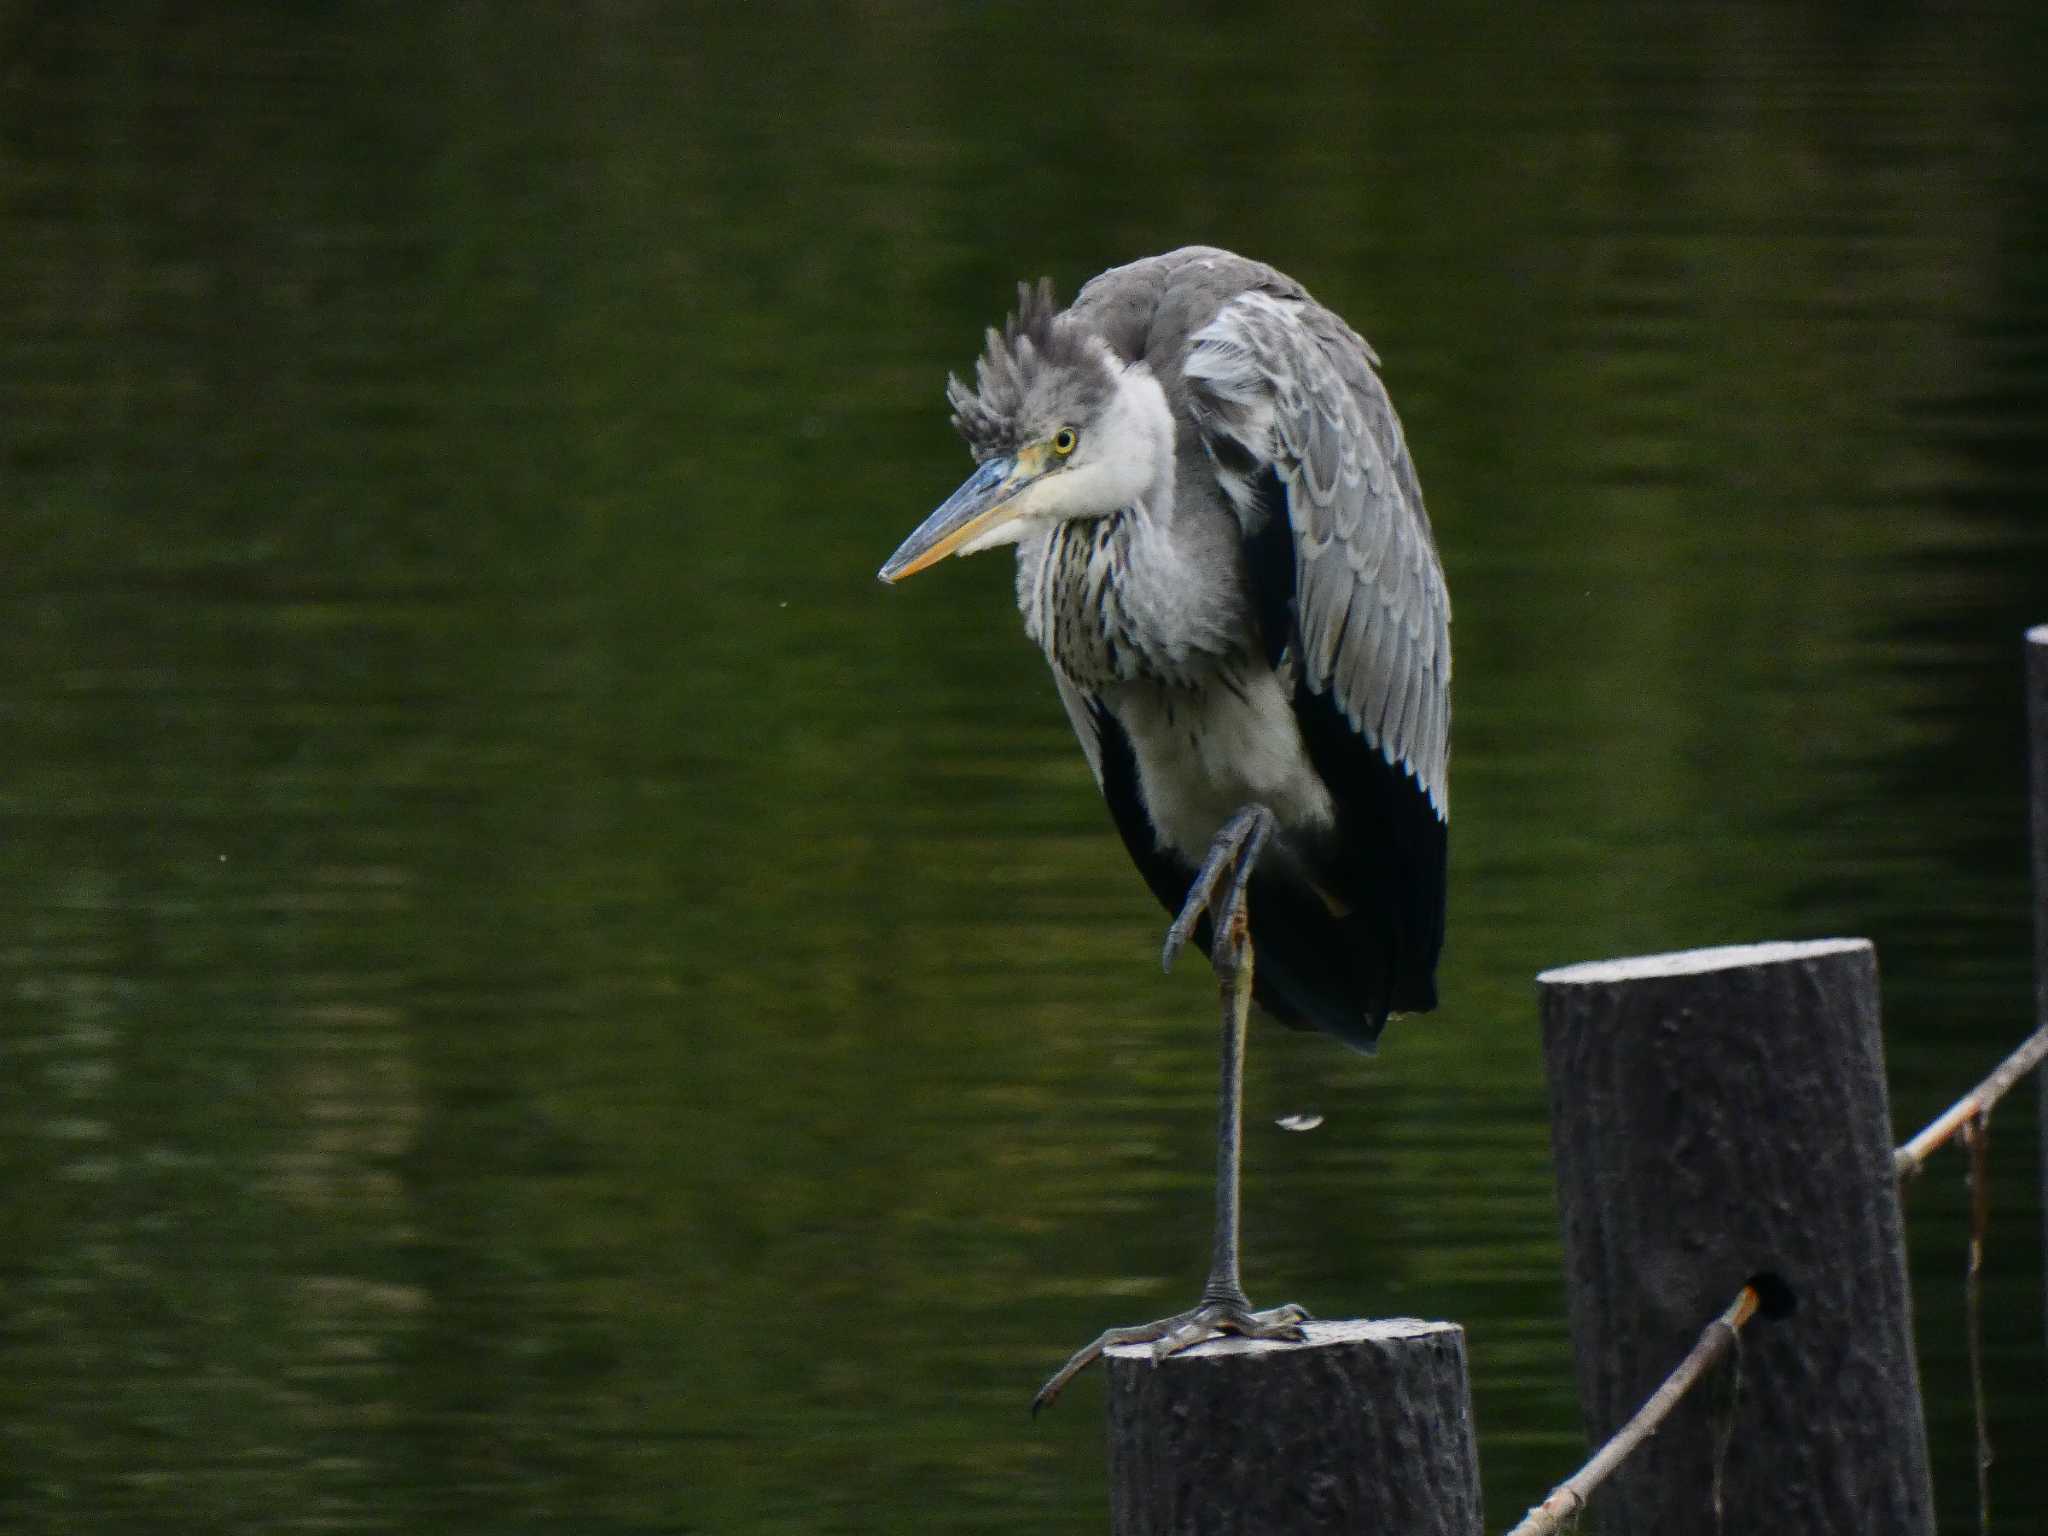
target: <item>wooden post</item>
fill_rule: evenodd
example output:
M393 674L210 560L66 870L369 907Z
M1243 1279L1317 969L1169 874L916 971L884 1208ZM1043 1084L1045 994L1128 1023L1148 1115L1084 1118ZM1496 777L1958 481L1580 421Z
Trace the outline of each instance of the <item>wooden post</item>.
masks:
M2048 1028L2048 625L2040 625L2027 633L2027 687L2031 773L2032 868L2035 914L2036 1026ZM2044 1333L2048 1333L2048 1064L2038 1069L2040 1158L2039 1169L2042 1218L2044 1285Z
M1921 1534L1934 1529L1882 1051L1875 955L1867 940L1837 940L1705 950L1567 967L1538 977L1580 1402L1593 1445L1625 1423L1745 1280L1768 1275L1788 1287L1793 1314L1743 1345L1706 1391L1693 1393L1591 1503L1597 1530L1677 1536L1736 1531Z
M1308 1323L1305 1343L1218 1339L1155 1363L1147 1346L1119 1346L1106 1352L1113 1536L1308 1536L1480 1536L1482 1511L1463 1328L1455 1324L1400 1319Z

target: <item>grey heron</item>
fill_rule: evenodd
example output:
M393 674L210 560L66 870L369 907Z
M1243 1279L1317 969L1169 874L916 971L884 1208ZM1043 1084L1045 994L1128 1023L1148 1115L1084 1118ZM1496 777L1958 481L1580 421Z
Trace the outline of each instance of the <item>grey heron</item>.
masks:
M1019 286L1019 308L987 336L974 387L949 378L948 400L978 467L879 570L893 584L949 556L1015 545L1017 600L1130 856L1172 918L1162 958L1168 967L1190 938L1212 958L1223 1012L1216 1211L1211 1270L1196 1308L1153 1323L1111 1329L1073 1355L1033 1400L1034 1413L1110 1344L1149 1342L1159 1357L1221 1332L1299 1339L1306 1311L1292 1305L1254 1312L1241 1283L1239 1257L1242 1073L1249 1005L1372 1051L1390 1012L1432 1009L1445 919L1451 664L1447 589L1414 468L1371 348L1340 318L1279 271L1217 248L1189 247L1103 272L1060 310L1048 281Z

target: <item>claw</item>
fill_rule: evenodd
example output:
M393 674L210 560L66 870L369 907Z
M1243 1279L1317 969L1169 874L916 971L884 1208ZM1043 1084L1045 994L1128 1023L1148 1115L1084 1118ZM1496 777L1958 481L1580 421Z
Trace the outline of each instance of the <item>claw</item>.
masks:
M1311 1319L1307 1310L1294 1303L1256 1312L1236 1302L1208 1302L1188 1311L1150 1323L1108 1329L1072 1355L1037 1392L1030 1407L1033 1418L1056 1400L1062 1390L1084 1369L1101 1357L1107 1349L1118 1345L1149 1343L1156 1362L1212 1338L1233 1334L1249 1338L1301 1342L1306 1336L1302 1324Z
M1168 929L1162 951L1162 969L1169 972L1205 914L1212 917L1213 932L1224 937L1226 948L1235 953L1244 919L1244 893L1256 861L1275 824L1271 812L1256 803L1239 811L1219 830L1181 908Z

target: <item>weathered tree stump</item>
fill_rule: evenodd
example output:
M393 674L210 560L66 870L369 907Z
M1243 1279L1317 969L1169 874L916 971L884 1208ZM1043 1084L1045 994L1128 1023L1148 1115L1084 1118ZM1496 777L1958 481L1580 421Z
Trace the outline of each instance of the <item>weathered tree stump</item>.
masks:
M1592 1444L1602 1443L1633 1413L1747 1279L1769 1274L1789 1287L1796 1313L1753 1338L1630 1459L1591 1505L1597 1529L1668 1536L1740 1531L1917 1536L1934 1528L1880 1031L1875 952L1866 940L1835 940L1705 950L1567 967L1538 977L1580 1402Z
M2026 636L2031 795L2032 864L2035 911L2036 1026L2048 1027L2048 624L2031 629ZM2044 1281L2044 1332L2048 1332L2048 1064L2037 1070L2040 1093L2039 1133Z
M1464 1332L1456 1324L1397 1319L1309 1323L1303 1344L1221 1338L1155 1363L1147 1346L1123 1346L1107 1351L1112 1529L1116 1536L1441 1536L1478 1536L1482 1511Z

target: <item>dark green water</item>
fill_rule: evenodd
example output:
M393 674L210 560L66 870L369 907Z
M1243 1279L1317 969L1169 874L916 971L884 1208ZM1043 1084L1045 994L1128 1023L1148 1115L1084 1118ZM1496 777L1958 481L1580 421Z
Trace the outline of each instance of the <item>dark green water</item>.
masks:
M1184 1305L1206 1258L1213 1032L1200 968L1158 977L1159 915L1126 863L1011 602L1001 555L878 590L873 568L963 471L939 395L1019 276L1059 282L1193 239L1242 248L1298 275L1377 343L1426 485L1457 605L1454 884L1441 1013L1397 1026L1376 1062L1270 1028L1252 1053L1248 1280L1331 1316L1418 1312L1467 1325L1492 1527L1578 1463L1531 976L1547 964L1701 943L1856 932L1881 947L1895 1119L1908 1134L2015 1043L2031 1013L2019 634L2048 611L2048 30L2037 8L1557 6L1259 19L1231 6L1058 13L1035 7L580 8L0 4L0 1525L51 1531L1099 1531L1106 1518L1097 1385L1032 1425L1023 1406L1045 1370L1096 1328ZM2030 1094L1998 1116L1987 1297L1997 1530L2048 1532L2041 1282ZM1919 1336L1944 1524L1974 1520L1955 1153L1911 1197Z

